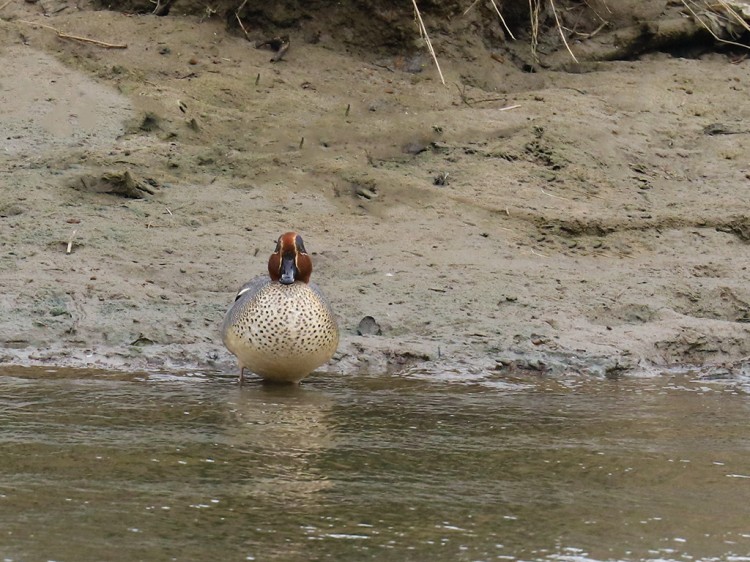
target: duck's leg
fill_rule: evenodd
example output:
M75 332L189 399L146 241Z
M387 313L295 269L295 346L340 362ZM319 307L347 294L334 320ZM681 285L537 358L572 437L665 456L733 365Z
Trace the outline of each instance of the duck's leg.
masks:
M238 365L240 369L240 373L238 379L238 383L241 387L244 383L244 367L240 364L238 364Z

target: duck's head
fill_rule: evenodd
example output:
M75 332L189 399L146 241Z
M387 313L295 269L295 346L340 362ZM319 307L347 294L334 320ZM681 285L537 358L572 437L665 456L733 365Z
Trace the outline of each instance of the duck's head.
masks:
M312 272L312 262L304 247L302 237L295 232L288 232L278 237L276 248L269 260L268 266L269 274L272 280L285 284L291 284L297 281L308 283Z

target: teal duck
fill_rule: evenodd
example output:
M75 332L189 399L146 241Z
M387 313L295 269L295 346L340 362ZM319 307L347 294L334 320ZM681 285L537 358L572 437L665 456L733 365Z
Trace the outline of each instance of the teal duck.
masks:
M309 281L312 271L312 261L305 249L301 236L294 232L287 232L279 237L275 249L268 262L269 277L256 277L242 286L225 316L221 330L223 342L229 351L236 356L240 369L239 383L244 382L244 371L248 370L268 381L291 383L297 383L317 368L330 360L336 351L339 339L338 327L329 303L317 286Z

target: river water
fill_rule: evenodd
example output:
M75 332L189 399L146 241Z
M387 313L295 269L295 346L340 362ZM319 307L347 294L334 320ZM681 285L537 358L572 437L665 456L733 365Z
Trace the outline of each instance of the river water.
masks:
M8 368L0 369L0 561L258 560L421 561L555 560L750 560L750 391L738 383L680 375L614 380L445 375L414 372L399 376L313 376L300 387L237 386L233 378L214 375L127 374L92 371Z

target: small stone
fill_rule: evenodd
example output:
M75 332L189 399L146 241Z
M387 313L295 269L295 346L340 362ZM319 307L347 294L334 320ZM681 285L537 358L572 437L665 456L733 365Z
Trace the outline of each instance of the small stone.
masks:
M372 316L366 316L361 319L357 328L357 333L360 335L381 335L382 331L380 326Z
M439 172L433 179L433 185L440 186L444 186L448 185L449 181L449 172Z

